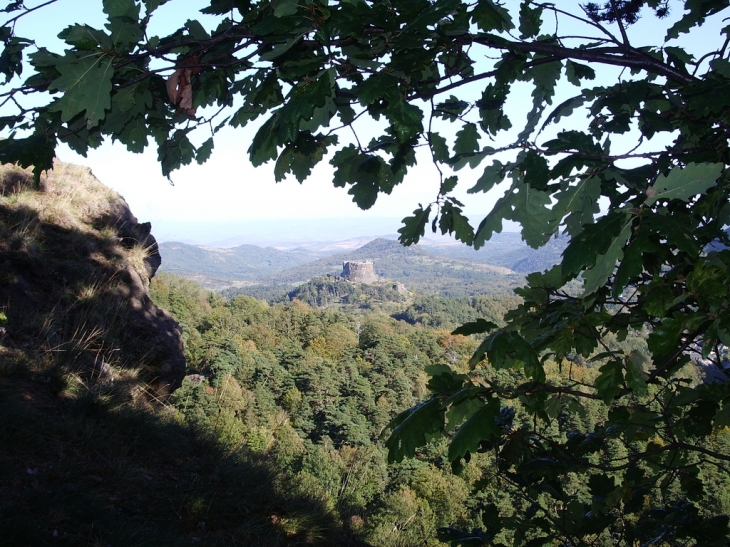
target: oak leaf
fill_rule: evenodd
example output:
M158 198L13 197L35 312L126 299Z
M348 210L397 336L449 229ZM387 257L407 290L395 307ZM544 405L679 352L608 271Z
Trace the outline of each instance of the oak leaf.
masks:
M193 93L191 81L191 76L194 71L190 68L178 68L168 79L166 85L169 98L173 105L178 106L178 113L185 111L191 116L195 116L195 109L193 106Z

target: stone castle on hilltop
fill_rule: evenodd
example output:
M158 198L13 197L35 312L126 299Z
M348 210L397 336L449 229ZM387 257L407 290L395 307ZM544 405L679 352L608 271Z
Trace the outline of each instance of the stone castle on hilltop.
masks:
M378 279L374 272L373 263L370 261L345 261L343 264L343 268L342 277L350 281L364 283L373 283Z

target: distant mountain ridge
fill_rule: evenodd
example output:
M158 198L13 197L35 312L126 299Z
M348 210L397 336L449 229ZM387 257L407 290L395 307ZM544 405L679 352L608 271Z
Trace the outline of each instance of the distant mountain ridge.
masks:
M321 276L341 274L343 262L369 260L374 262L375 272L379 277L404 283L408 288L448 295L462 295L507 292L519 283L525 273L546 269L558 262L565 245L564 238L555 239L539 250L533 250L523 243L518 233L497 234L480 251L446 239L426 238L419 245L404 247L394 239L365 237L330 243L318 243L287 250L246 245L224 249L167 242L159 245L163 259L162 270L196 280L208 288L221 289L233 289L233 293L244 292L251 294L247 286L291 287Z
M342 272L342 266L344 261L373 261L375 273L381 278L403 283L407 289L449 295L461 295L509 292L522 281L522 276L507 268L463 259L445 257L434 254L418 246L404 247L396 241L379 238L353 251L329 256L292 268L280 271L258 279L258 285L289 287L304 283L314 278L328 275L339 276ZM226 297L241 293L252 294L261 294L246 287L225 291Z
M261 277L315 260L318 256L299 251L282 251L270 247L264 248L253 245L245 245L229 248L219 248L190 245L178 242L166 242L159 245L160 253L163 257L163 271L198 280L204 285L209 286L219 280L253 281Z
M503 266L520 273L528 273L547 269L560 262L562 253L567 245L568 237L560 236L552 239L539 249L532 249L523 242L519 233L509 232L495 235L479 250L455 242L434 240L426 237L423 241L422 246L432 253L455 258L459 258L486 263L497 266Z

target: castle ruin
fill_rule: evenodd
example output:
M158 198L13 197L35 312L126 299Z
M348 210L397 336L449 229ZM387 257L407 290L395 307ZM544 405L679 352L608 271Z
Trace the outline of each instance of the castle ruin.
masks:
M342 277L350 281L365 283L374 283L378 279L374 272L373 263L370 261L345 261L343 264L343 270Z

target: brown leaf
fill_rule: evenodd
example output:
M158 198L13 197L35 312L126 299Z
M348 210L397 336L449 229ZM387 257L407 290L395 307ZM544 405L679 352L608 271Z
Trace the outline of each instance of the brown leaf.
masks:
M188 68L178 68L168 79L166 85L169 98L172 104L178 107L178 113L184 110L191 116L195 116L195 110L193 107L193 92L190 78L192 74L192 70Z
M177 105L179 101L178 90L178 81L180 77L183 72L183 69L177 69L168 79L166 85L169 99L173 105Z

